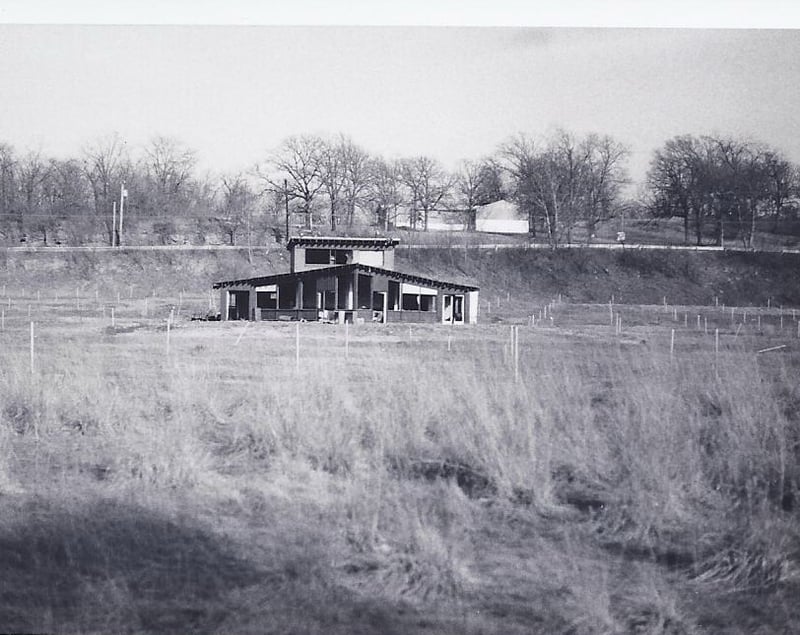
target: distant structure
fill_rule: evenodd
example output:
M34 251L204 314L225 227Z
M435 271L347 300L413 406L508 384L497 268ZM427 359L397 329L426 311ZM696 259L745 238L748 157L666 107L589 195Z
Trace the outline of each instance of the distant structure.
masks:
M517 205L511 201L502 200L476 207L475 226L476 231L490 233L519 234L527 234L529 230L528 219L521 214Z
M348 322L476 324L478 315L478 287L440 281L394 270L396 239L341 237L291 237L286 245L290 255L291 272L254 278L217 282L212 287L220 291L221 320L299 320L343 323Z
M455 232L469 229L484 233L509 234L529 234L529 223L527 218L519 209L518 205L504 199L484 205L476 206L474 210L474 227L468 227L466 220L469 214L463 209L438 209L429 211L427 228L428 232L446 231ZM399 228L409 228L408 212L403 209L394 225Z

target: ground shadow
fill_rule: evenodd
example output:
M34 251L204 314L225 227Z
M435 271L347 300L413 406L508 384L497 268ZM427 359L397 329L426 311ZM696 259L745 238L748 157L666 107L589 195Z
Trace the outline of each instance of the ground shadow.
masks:
M7 515L0 529L0 632L19 632L100 629L111 626L140 631L212 630L225 617L218 600L233 589L256 583L261 576L256 569L238 556L222 539L188 523L159 516L152 511L111 502L90 504L76 510L53 504L38 502L13 511L13 521Z

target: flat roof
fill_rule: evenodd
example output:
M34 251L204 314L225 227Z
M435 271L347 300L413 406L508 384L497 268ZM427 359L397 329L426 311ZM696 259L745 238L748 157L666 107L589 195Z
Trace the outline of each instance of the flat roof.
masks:
M297 246L326 247L366 247L385 248L397 246L401 242L397 239L382 237L374 237L312 236L291 236L287 243L287 249Z
M261 286L299 280L312 279L356 271L387 276L392 279L400 280L442 289L453 289L465 292L478 291L479 287L443 281L359 263L327 267L292 273L275 274L267 276L218 282L213 284L214 289L236 286Z

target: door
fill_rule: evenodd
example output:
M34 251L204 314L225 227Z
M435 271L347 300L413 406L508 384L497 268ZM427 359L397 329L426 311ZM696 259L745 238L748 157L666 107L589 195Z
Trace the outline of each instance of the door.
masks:
M387 323L387 316L388 300L386 292L372 292L372 301L373 321L383 323Z
M464 324L464 295L443 295L442 323L453 324Z
M250 311L249 302L249 297L250 295L248 291L230 291L229 304L229 319L238 320L248 320Z
M442 322L446 324L452 323L452 310L453 308L452 295L443 295Z

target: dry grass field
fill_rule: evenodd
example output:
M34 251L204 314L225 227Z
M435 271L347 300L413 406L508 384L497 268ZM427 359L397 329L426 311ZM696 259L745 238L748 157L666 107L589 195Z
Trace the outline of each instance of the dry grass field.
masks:
M172 298L91 292L3 289L0 387L0 632L105 633L771 633L800 631L800 489L800 341L796 314L791 309L692 307L552 303L548 306L490 307L505 321L471 327L292 324L193 322L187 316L207 310L208 296ZM510 324L519 325L516 364ZM172 306L178 311L168 335L165 322ZM35 322L32 354L29 323Z

